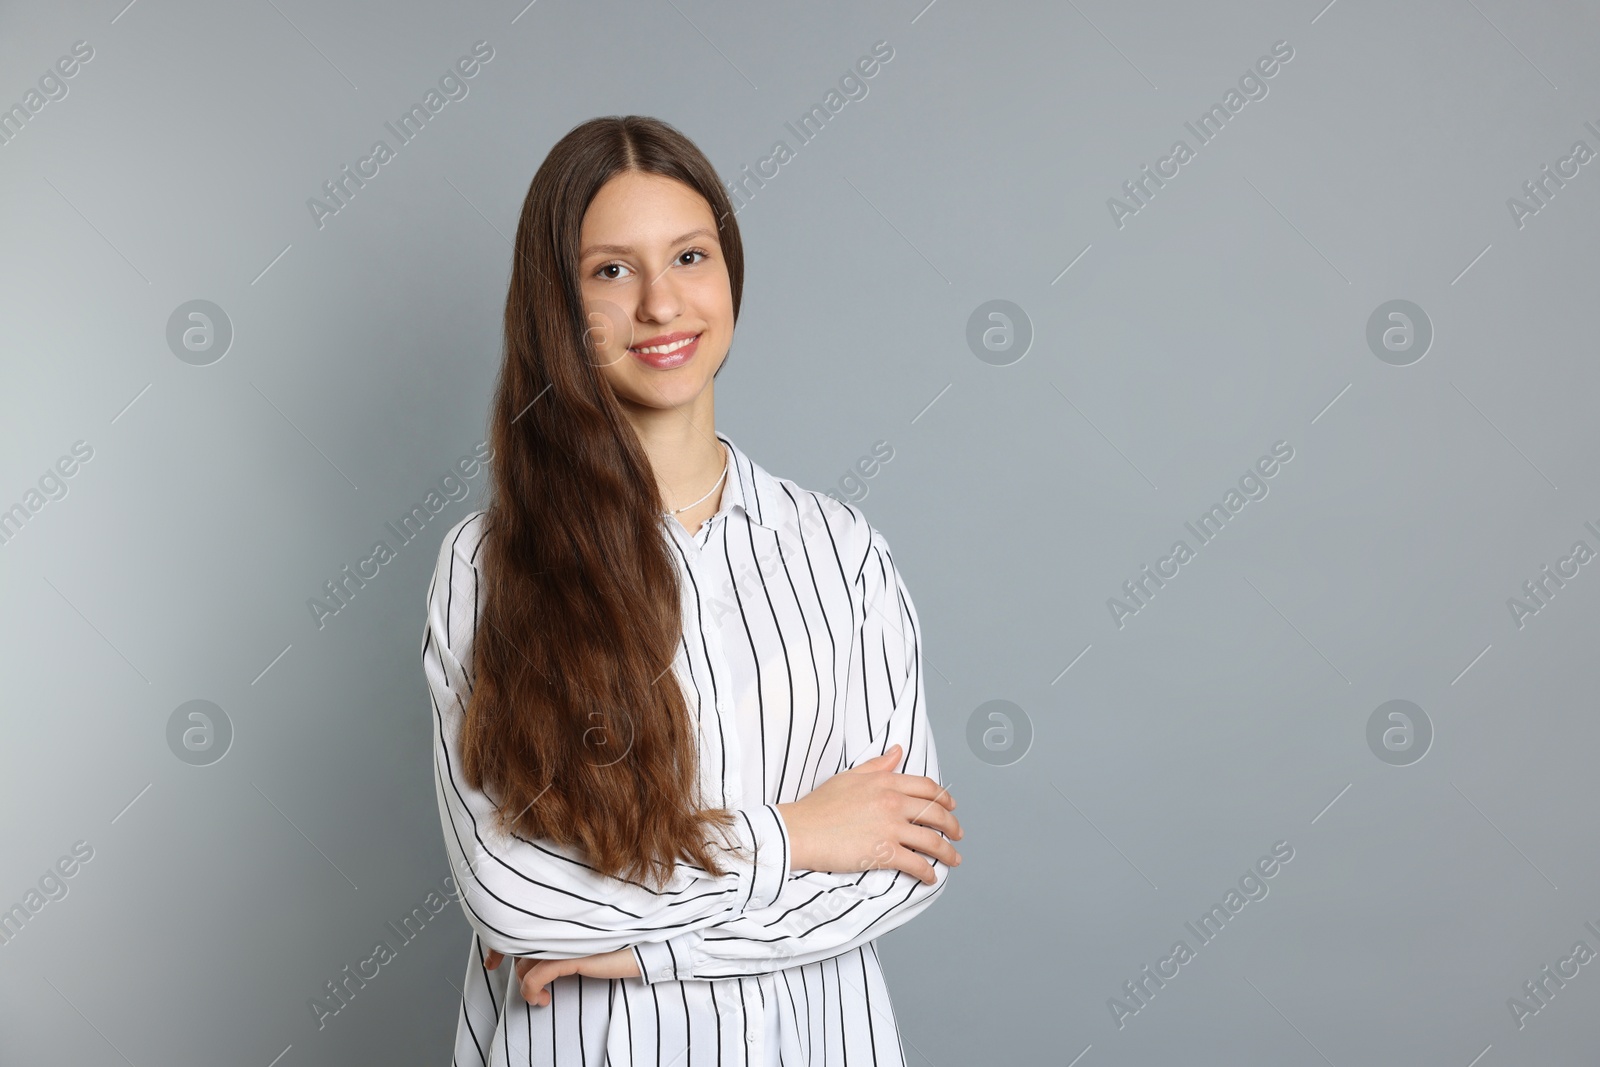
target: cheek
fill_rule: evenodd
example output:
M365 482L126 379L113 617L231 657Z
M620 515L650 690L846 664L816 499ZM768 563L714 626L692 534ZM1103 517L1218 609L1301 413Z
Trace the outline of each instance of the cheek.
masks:
M725 288L720 292L708 291L693 306L692 315L705 323L707 327L707 336L702 338L701 356L705 357L708 364L720 365L731 347L735 326L730 296ZM709 370L715 371L715 366L710 366Z
M732 294L728 277L724 270L702 276L688 293L693 312L725 335L731 333L733 322Z
M626 373L626 367L623 361L626 357L619 359L602 354L599 358L599 374L613 392L626 396L631 394L627 384Z
M623 353L631 342L634 327L630 308L620 304L608 296L595 296L586 293L584 297L587 339L601 362L605 362Z

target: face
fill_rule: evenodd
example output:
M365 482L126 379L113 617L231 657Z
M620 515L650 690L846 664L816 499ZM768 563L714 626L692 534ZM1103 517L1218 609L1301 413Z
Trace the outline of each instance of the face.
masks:
M727 354L734 326L731 287L710 206L695 190L673 179L625 171L608 181L590 203L581 225L579 269L591 340L601 372L625 408L664 410L709 403L711 380Z

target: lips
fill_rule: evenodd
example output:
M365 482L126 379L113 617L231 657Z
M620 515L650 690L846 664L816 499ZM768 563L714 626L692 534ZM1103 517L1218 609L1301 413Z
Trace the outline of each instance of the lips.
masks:
M700 334L689 332L677 332L652 338L640 345L628 348L629 354L646 365L656 369L671 369L685 364L697 351Z

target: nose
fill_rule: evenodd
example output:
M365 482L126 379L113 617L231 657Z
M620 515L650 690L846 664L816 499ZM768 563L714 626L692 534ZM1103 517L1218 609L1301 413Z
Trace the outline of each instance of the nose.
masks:
M676 319L681 312L683 303L676 278L669 263L663 270L643 282L640 295L639 314L642 319L665 324Z

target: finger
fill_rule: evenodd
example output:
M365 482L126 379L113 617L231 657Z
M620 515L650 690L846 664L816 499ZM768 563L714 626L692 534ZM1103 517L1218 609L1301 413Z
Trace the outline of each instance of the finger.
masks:
M919 775L897 774L890 780L892 787L908 796L936 802L951 811L956 807L955 799L945 787L931 778Z
M901 754L901 746L897 743L884 753L874 757L850 769L854 771L876 771L898 765Z
M490 950L484 958L483 965L487 970L497 970L504 958L502 954L495 950Z
M934 830L918 826L909 826L902 841L906 846L938 860L951 867L958 866L961 862L961 856L947 838Z
M924 801L906 797L902 810L908 822L927 826L940 831L953 840L960 840L965 835L958 820L948 809L933 801Z
M932 864L915 852L898 846L892 855L888 864L890 868L901 870L917 878L926 884L934 884L937 876Z
M548 995L544 987L557 975L559 961L536 960L530 961L526 970L521 972L520 983L523 999L531 1005L542 1006L548 1002Z

